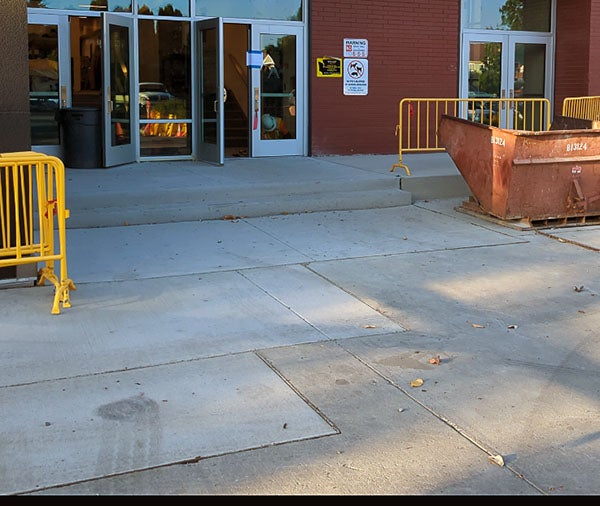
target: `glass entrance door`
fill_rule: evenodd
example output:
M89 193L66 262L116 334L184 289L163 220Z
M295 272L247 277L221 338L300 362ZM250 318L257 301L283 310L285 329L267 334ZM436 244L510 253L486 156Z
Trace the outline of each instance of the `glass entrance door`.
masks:
M464 35L462 51L461 96L472 98L552 98L551 84L552 69L551 58L551 39L545 36L528 36L512 34L469 33ZM506 128L527 128L526 124L513 124L520 118L530 116L519 113L510 114L501 107L480 110L480 114L491 115L491 121L484 117L484 123L497 125Z
M251 43L252 51L259 61L252 65L251 79L252 127L252 156L304 155L304 67L302 62L303 46L303 33L301 27L292 27L254 24L252 28Z
M224 164L224 103L227 98L224 82L223 61L223 25L221 17L197 22L196 33L196 43L198 62L197 66L198 70L197 81L198 93L197 97L198 109L198 124L197 151L199 159L220 165Z
M104 163L106 167L133 162L136 158L136 144L138 136L133 134L132 129L136 120L135 112L137 108L137 103L133 98L137 96L135 92L132 71L133 33L133 18L106 13L103 16L103 66L105 70L103 77L103 94Z
M48 15L30 15L28 22L29 87L31 122L31 143L35 151L62 158L62 150L59 123L57 117L58 110L70 104L71 94L69 63L69 24L66 16Z

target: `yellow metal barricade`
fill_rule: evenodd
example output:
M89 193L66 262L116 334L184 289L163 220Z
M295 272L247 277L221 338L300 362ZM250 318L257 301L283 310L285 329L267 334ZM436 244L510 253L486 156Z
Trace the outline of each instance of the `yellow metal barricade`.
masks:
M563 116L590 120L593 121L600 121L600 96L585 96L581 97L566 97L563 102L562 113Z
M75 289L75 285L68 277L66 251L66 220L70 213L65 207L65 170L62 161L55 157L31 151L0 153L0 267L42 262L46 264L38 272L38 285L44 285L46 280L55 286L52 314L60 314L60 306L71 307L70 298L70 291ZM59 262L59 276L55 271L55 262ZM55 235L58 231L58 245L55 245Z
M400 101L398 120L395 131L398 141L399 162L392 166L391 171L398 167L403 168L408 176L410 171L407 165L403 163L403 154L409 152L439 152L445 149L438 143L437 132L441 115L449 115L492 126L522 130L539 131L548 130L550 126L550 101L544 98L496 98L479 97L475 98L405 98Z

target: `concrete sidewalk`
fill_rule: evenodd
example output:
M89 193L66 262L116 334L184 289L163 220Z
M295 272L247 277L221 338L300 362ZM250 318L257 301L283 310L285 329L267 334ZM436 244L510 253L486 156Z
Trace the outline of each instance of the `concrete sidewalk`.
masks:
M7 495L236 495L273 494L524 495L597 495L600 491L600 378L598 226L521 231L456 211L462 198L447 198L391 207L108 227L72 228L67 232L69 273L77 288L71 295L72 307L51 316L52 288L48 287L0 289L1 354L0 399L4 414L0 445L0 493Z

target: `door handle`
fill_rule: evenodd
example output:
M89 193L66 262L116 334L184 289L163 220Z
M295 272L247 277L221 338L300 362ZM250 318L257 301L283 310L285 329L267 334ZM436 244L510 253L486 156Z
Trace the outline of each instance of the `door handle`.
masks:
M259 121L258 122L259 101L259 89L258 87L254 87L254 111L253 126L253 130L257 130Z
M113 102L111 99L111 92L110 87L108 87L106 92L107 102L107 110L109 114L113 112Z

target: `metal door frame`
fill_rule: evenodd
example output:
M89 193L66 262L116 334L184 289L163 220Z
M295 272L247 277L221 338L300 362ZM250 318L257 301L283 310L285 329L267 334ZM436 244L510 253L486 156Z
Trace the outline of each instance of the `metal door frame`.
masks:
M71 103L71 93L72 89L71 82L71 69L70 34L69 15L52 13L28 13L28 25L36 24L39 25L57 25L59 59L58 60L60 108L70 107ZM62 141L59 136L59 144L53 145L38 145L32 146L32 150L62 159L64 154Z
M194 137L196 158L203 161L220 165L224 165L224 119L224 103L226 99L226 92L224 84L223 25L222 18L218 17L195 22L193 29L195 37L195 53L196 57L194 65L196 69L195 81L196 97L197 101L195 127L196 133ZM213 61L205 61L203 35L206 30L215 30L215 45L212 57ZM208 70L215 78L214 88L215 92L215 97L205 97L204 66L214 64L213 68ZM212 117L206 114L206 108L209 105L216 116ZM210 143L207 132L214 128L214 137ZM210 104L205 101L206 98L210 99Z
M305 45L304 26L294 26L282 24L264 23L251 23L250 50L261 51L261 43L260 38L261 34L286 35L292 35L296 37L296 83L295 96L296 118L296 139L289 139L265 140L261 139L261 128L252 129L251 142L251 148L252 156L286 156L301 155L306 156L308 152L305 137L305 120L307 113L307 104L305 78L305 56L307 49ZM262 110L256 111L255 102L257 95L261 97L261 68L251 68L249 88L249 104L253 104L251 114L258 114L258 120L262 117Z
M462 37L460 61L459 96L468 99L469 83L469 66L470 44L478 42L487 43L500 43L502 48L501 75L501 98L511 98L514 94L513 76L515 61L515 50L516 44L538 44L546 46L545 65L544 98L548 98L552 104L553 95L554 53L553 35L547 33L541 34L506 32L477 31L469 30L463 32ZM512 125L507 124L507 118L503 112L500 125L510 129Z
M103 71L102 80L103 84L102 91L102 110L104 165L106 167L134 162L137 158L139 138L136 125L139 125L139 113L137 105L137 61L134 40L134 18L128 15L109 13L102 13L102 43ZM109 71L111 67L110 56L110 29L112 25L128 28L128 46L129 76L128 80L129 86L129 108L130 142L125 144L112 145L112 129L114 123L116 128L119 122L112 121L112 112L115 105L111 99L111 76Z

